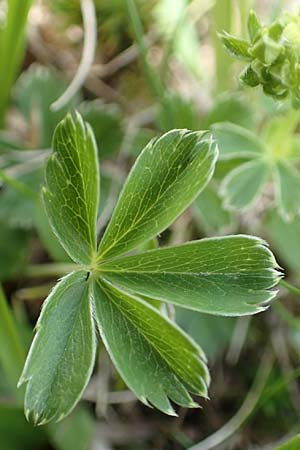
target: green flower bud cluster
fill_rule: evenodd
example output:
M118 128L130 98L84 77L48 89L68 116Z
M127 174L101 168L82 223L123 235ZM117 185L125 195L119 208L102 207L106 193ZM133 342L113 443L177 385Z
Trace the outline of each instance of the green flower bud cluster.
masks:
M233 56L237 58L248 62L248 64L239 76L242 83L248 86L253 87L261 85L265 94L269 95L279 100L290 97L292 104L295 108L300 108L300 15L294 15L284 12L274 21L269 26L265 26L261 24L254 11L251 11L248 19L248 26L249 40L241 39L235 37L225 32L221 33L220 37L227 51Z

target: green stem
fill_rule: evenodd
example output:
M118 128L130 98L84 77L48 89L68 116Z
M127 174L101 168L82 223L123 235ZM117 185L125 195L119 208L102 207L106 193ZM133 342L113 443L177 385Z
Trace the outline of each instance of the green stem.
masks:
M232 0L216 0L215 5L213 9L213 18L214 22L213 31L213 38L215 53L216 75L216 93L220 93L227 90L230 86L230 72L232 64L232 58L229 57L225 51L221 42L216 32L220 32L224 30L230 33L232 24L233 11L233 7Z
M282 279L279 282L279 284L285 288L291 293L296 295L300 295L300 289L294 286Z
M0 362L7 379L7 380L18 398L22 398L23 395L22 390L17 390L16 386L24 364L25 358L25 349L19 335L17 325L14 319L12 312L9 307L2 287L0 284L0 343L1 341L0 350Z
M38 200L39 197L37 193L36 193L25 184L16 179L13 178L7 175L4 171L0 169L0 180L3 180L6 184L10 186L22 195L34 201Z
M1 91L0 98L0 127L3 126L4 122L5 111L9 100L11 89L16 77L23 58L25 46L25 28L28 14L32 1L33 0L22 0L21 5L19 0L7 0L8 8L5 26L1 31L0 36L0 59L1 63L0 80Z
M149 63L148 59L147 50L144 40L144 33L142 23L136 5L135 0L126 0L126 3L129 17L134 33L136 42L139 49L140 54L151 91L157 98L162 98L164 93L164 89L159 77Z
M81 268L79 265L70 263L49 263L51 264L33 265L29 265L21 275L31 278L44 278L60 277L65 275L77 269L77 270Z

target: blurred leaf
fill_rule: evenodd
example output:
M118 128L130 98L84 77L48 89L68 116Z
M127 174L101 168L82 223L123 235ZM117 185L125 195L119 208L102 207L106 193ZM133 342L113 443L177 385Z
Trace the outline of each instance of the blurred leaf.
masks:
M231 122L246 128L253 128L254 122L254 114L249 104L246 99L236 93L232 94L224 94L218 97L210 110L207 114L202 121L202 128L206 129L207 128L216 123L223 122Z
M263 154L265 148L263 143L257 136L257 135L247 129L235 124L227 122L213 124L211 128L213 135L217 140L218 146L220 152L219 159L246 158L248 159L257 157Z
M21 230L8 228L4 223L0 222L0 233L1 237L0 242L0 280L7 280L20 273L21 273L27 261L29 254L29 236L27 232Z
M160 103L156 121L159 128L163 131L168 131L173 128L186 128L190 130L198 130L200 121L195 108L194 104L190 101L175 93L168 93Z
M224 204L226 208L234 210L241 210L250 207L258 198L261 195L263 187L270 175L270 171L269 167L263 159L255 159L255 160L245 163L233 170L227 175L222 184L221 189L222 196L224 197Z
M277 199L279 206L279 210L284 220L289 221L293 220L300 212L300 172L290 165L283 161L278 161L277 166L277 178L278 182L277 191Z
M99 170L97 158L97 148L92 131L89 125L83 122L80 116L77 112L74 118L69 115L61 122L56 129L53 141L54 150L47 163L46 172L46 185L43 189L43 198L50 223L61 244L74 261L85 264L89 264L96 250L96 224L99 199Z
M130 155L136 158L140 154L144 147L148 144L150 140L154 139L157 135L157 132L153 130L146 128L139 128L134 134L134 135L127 151Z
M193 211L196 219L205 230L206 234L210 235L215 233L219 234L235 227L236 221L233 215L230 211L224 209L220 196L218 195L216 186L211 182L201 194L196 199L193 204Z
M189 309L212 314L229 316L253 314L264 310L268 302L274 298L275 292L269 290L278 282L277 264L272 254L260 239L241 235L218 238L203 239L174 247L158 249L135 255L120 257L107 262L103 261L98 269L104 278L132 292Z
M236 321L234 318L215 316L205 314L197 313L180 308L176 308L176 322L198 343L202 346L209 360L213 361L222 354L229 344L230 342Z
M25 359L25 352L23 344L20 337L17 323L9 306L1 285L0 286L0 340L1 344L0 349L0 364L6 379L13 393L14 397L18 398L22 397L22 392L17 390L17 384Z
M206 185L212 175L217 154L217 149L209 134L201 132L192 132L185 130L172 130L158 139L152 141L146 146L133 167L122 190L111 220L106 230L99 247L99 260L125 253L158 234L174 221L177 216L182 213Z
M59 121L65 116L69 109L75 106L78 101L77 97L73 98L67 105L58 111L54 112L50 110L50 106L65 90L67 85L66 82L57 77L54 72L43 66L36 64L32 64L19 78L15 86L15 99L18 106L30 128L30 136L31 144L37 148L47 148L51 146L52 138L54 130Z
M90 450L95 428L95 422L92 416L86 408L78 406L69 416L59 423L54 424L52 423L48 425L48 433L50 441L56 450Z
M80 105L79 110L84 120L90 124L93 130L98 149L99 158L102 159L113 157L120 149L124 136L124 132L121 112L117 106L113 104L106 104L98 100L89 102L85 102Z
M275 450L299 450L300 448L300 434L299 434L285 443L276 448Z
M91 307L89 300L90 294L85 271L71 273L62 279L52 291L45 302L36 327L36 334L32 344L18 385L26 383L25 406L25 416L36 425L43 425L51 420L58 421L68 415L78 401L90 378L94 363L96 346L94 324Z
M160 0L156 5L153 11L155 22L155 26L169 43L171 40L172 52L176 58L197 77L200 77L202 73L201 59L194 56L201 54L201 48L195 23L192 19L190 15L186 14L186 8L189 4L189 0L176 0L176 3L172 0ZM201 8L200 3L197 9ZM175 128L174 126L165 129Z
M94 297L96 317L102 338L113 361L123 379L145 405L152 405L169 415L176 415L168 399L182 406L189 407L195 407L196 405L190 396L189 392L206 397L209 380L209 375L205 363L205 357L201 349L177 327L149 305L136 297L132 297L107 283L100 280L94 283ZM110 326L114 322L114 327Z
M35 211L36 207L36 203L33 198L20 194L20 192L13 187L8 185L5 185L0 193L0 221L12 227L17 228L28 229L32 227L34 220ZM22 183L32 191L38 195L42 181L42 169L35 169L16 177L16 180Z
M35 450L40 450L46 447L47 443L47 439L44 428L40 428L34 427L26 421L22 410L11 405L6 405L0 404L0 434L1 438L0 445L0 450L22 450L26 449Z
M300 271L300 220L295 220L288 223L284 221L276 210L271 210L266 216L263 222L262 232L266 233L272 246L276 251L279 259L283 264L287 266L296 273Z

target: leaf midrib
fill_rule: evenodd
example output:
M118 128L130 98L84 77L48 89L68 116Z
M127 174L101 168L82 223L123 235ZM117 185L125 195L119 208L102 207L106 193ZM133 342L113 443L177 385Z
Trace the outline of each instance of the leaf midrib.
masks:
M127 229L125 233L124 233L108 247L106 249L104 252L100 252L98 257L96 261L100 261L104 256L106 254L112 249L110 248L116 247L123 238L132 231L133 228L141 222L144 218L157 204L163 196L167 194L169 190L170 190L174 187L174 183L173 183L168 186L166 190L164 190L160 196L156 199L155 203L152 203L150 207L146 210L144 212L139 218L136 222L131 224L130 228ZM208 147L208 151L205 158L203 160L198 168L200 169L206 161L209 154L210 147ZM182 174L186 174L184 173L190 170L190 166L185 168ZM209 141L200 141L204 143L204 142L209 144ZM100 241L99 250L101 250L101 243ZM180 144L180 141L179 141L175 148Z
M219 272L184 272L164 271L160 271L148 270L150 271L142 270L128 270L126 269L122 270L112 269L102 270L104 269L99 270L99 266L97 270L99 274L103 273L132 274L144 274L167 275L171 275L194 276L201 276L205 277L218 275L219 276L227 276L232 277L243 276L245 275L250 276L255 276L258 278L264 278L269 274L263 275L261 273L251 272L242 271L237 273L235 272L225 272L227 273ZM263 270L269 270L271 275L274 269L270 268L267 268Z
M52 389L53 383L54 385L56 378L57 380L57 374L59 371L60 366L62 358L65 353L72 335L73 335L74 328L78 327L77 321L80 314L81 310L82 303L84 299L83 298L86 293L86 291L90 289L90 285L88 284L87 283L82 292L81 298L79 304L79 306L75 314L73 323L71 327L70 333L68 335L65 346L64 347L60 353L60 355L54 371L53 372L52 381L50 382L50 386ZM51 395L51 391L53 390L48 388L47 401ZM58 413L55 412L53 416L49 419L47 420L52 420L54 416ZM69 287L70 286L67 286L64 291L65 292ZM58 411L61 408L57 408Z
M113 303L123 316L126 316L127 319L132 325L143 337L150 346L150 347L154 348L157 353L161 357L172 373L174 375L179 379L180 383L184 384L185 383L181 376L176 373L172 368L170 364L166 359L165 357L154 344L138 327L131 318L131 317L127 315L127 311L121 307L118 303L113 300L112 296L109 295L109 291L106 287L101 285L98 280L98 284L101 290L103 289L105 292L107 296ZM197 351L190 353L195 357L200 359L201 361L201 355L196 352ZM203 377L201 375L201 381L202 379L205 386L207 384L206 383ZM171 360L175 362L176 364L177 360L177 359L172 357ZM127 293L122 291L124 295L128 295Z

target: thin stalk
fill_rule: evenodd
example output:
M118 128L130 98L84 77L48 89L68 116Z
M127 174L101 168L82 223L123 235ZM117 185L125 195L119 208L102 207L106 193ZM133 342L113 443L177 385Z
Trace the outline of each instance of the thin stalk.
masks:
M21 399L23 395L22 390L17 390L16 386L24 364L25 358L25 351L24 346L19 335L17 325L14 319L12 312L9 307L2 287L0 284L0 343L1 341L0 350L0 362L8 382L14 391L16 396Z
M17 191L17 192L34 201L38 200L38 194L37 194L25 184L16 179L13 178L9 176L3 171L0 168L0 180L2 180L7 184Z
M197 444L189 448L189 450L207 450L214 449L219 445L232 436L244 423L253 412L258 403L266 384L274 364L274 356L267 351L265 351L259 367L253 384L245 399L245 400L238 412L222 427L216 432Z
M149 86L153 94L160 99L163 98L164 92L163 86L158 75L149 63L148 59L147 48L145 44L144 36L144 32L141 20L136 5L135 0L125 0L127 6L128 14L133 30L144 68L146 75L148 79Z
M279 282L279 284L285 288L291 293L297 295L297 296L300 295L300 289L292 285L286 281L282 279Z
M55 283L53 282L49 282L51 283L43 284L43 285L26 288L23 288L16 291L13 296L13 299L20 301L31 301L43 298L46 298L49 293L53 287Z
M23 271L22 275L29 278L45 278L60 277L65 275L81 267L76 264L68 263L49 263L51 264L34 265L30 265Z

